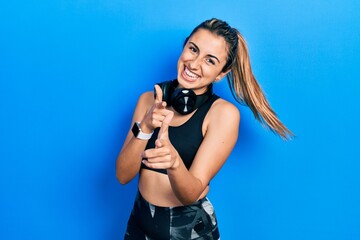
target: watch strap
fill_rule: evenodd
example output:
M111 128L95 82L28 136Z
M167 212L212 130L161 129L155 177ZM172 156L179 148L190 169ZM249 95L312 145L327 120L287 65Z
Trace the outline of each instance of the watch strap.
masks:
M150 133L146 133L142 132L141 128L140 127L140 122L135 122L133 127L132 130L133 133L136 138L144 140L149 140L152 136L154 131L153 131Z

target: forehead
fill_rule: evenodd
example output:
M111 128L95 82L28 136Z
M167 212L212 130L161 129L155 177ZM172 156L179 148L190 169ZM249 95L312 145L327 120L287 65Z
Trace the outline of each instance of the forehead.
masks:
M189 42L192 42L196 44L199 48L201 53L214 55L220 59L226 60L227 58L227 44L224 38L215 34L210 32L209 30L203 29L199 29L189 38Z

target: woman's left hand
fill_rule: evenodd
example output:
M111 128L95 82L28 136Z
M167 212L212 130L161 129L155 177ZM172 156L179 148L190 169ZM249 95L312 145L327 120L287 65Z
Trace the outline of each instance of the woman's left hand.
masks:
M173 117L173 112L170 111L166 116L160 128L157 140L155 142L155 148L145 150L142 154L143 162L147 167L157 169L166 169L175 168L179 166L178 157L179 157L178 153L171 143L169 139L168 131L169 125Z

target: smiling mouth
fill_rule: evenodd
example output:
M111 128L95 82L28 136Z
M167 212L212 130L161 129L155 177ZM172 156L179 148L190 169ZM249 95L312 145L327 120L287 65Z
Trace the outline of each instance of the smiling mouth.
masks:
M192 72L185 66L185 68L183 72L184 77L190 80L195 80L199 78L200 76Z

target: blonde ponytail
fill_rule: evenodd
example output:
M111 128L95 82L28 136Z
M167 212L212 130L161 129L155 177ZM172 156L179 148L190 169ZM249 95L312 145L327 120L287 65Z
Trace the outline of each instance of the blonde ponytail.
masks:
M248 106L254 114L255 118L265 125L269 127L269 129L276 133L284 139L288 140L294 135L280 120L277 115L271 107L265 96L252 71L246 42L239 32L233 28L237 32L238 42L237 54L232 69L227 76L228 82L234 97L237 101Z

